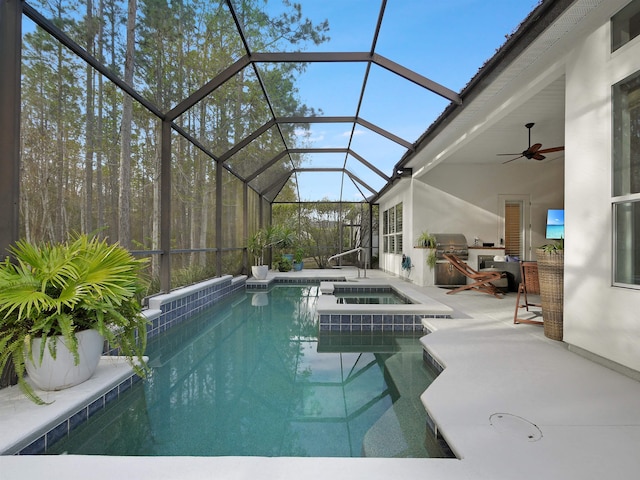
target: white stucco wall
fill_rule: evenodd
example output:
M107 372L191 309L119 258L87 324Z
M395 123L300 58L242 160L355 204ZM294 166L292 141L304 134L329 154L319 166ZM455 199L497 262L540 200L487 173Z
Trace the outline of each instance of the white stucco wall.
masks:
M381 223L383 211L402 201L404 218L404 253L411 257L414 268L409 272L401 270L401 255L381 254L381 269L407 278L417 284L427 285L428 268L425 264L426 252L415 247L417 237L425 230L431 233L463 233L471 246L476 236L483 242L491 242L498 246L503 235L499 196L528 196L530 202L531 244L534 248L548 242L544 238L547 208L563 208L564 169L562 159L542 163L524 162L507 167L484 165L441 165L432 170L425 178L428 183L411 179L405 179L397 183L380 204ZM528 254L526 258L533 258L533 254Z
M426 178L427 184L417 183L414 189L416 201L421 205L421 210L414 218L414 227L418 232L425 230L434 233L464 233L470 246L477 236L481 242L492 242L497 246L504 235L499 200L501 195L513 198L520 196L528 196L530 204L531 237L529 242L534 248L545 243L546 212L550 208L563 208L564 170L562 159L541 162L523 162L506 165L452 165L442 164L432 170ZM533 258L526 251L524 257Z
M383 253L382 227L383 223L383 212L395 205L401 202L403 203L403 238L404 252L410 255L410 247L412 246L414 237L412 221L413 212L414 208L412 200L412 183L410 179L402 179L397 181L379 204L380 245L379 268L383 270L399 276L408 277L412 272L403 271L401 267L402 254L395 254Z
M566 73L566 115L565 134L566 216L564 341L636 370L640 369L640 291L612 286L612 224L611 185L612 127L611 86L640 69L640 37L635 39L614 53L610 53L610 29L608 21L604 21L596 31L575 44L575 50L569 55Z

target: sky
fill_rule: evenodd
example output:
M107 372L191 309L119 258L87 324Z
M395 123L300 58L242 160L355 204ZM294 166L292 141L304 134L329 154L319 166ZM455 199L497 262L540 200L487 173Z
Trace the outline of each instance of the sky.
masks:
M378 54L458 93L538 4L538 0L388 0L375 51ZM378 66L374 66L370 72L359 116L412 143L417 139L448 105L449 101ZM302 14L316 23L328 19L330 41L319 46L306 46L303 50L333 52L369 52L372 46L381 0L302 0ZM355 116L365 73L365 64L340 64L312 63L298 81L300 99L309 106L322 110L324 115ZM406 149L358 125L350 148L389 176ZM352 124L312 124L308 142L311 147L346 147ZM318 181L314 174L299 174L300 192L303 199L339 198L341 182L328 180ZM349 155L346 167L374 189L379 189L387 182ZM309 165L342 167L346 155L307 154ZM343 199L361 201L363 196L352 186L343 190ZM281 2L270 0L271 9Z

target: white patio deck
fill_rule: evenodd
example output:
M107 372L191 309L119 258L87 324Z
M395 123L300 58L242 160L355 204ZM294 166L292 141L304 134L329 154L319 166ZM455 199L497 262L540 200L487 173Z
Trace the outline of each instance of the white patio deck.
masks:
M622 479L637 478L640 467L640 382L597 364L568 350L565 344L545 339L541 326L512 324L516 294L500 299L472 291L446 296L446 289L410 286L454 309L454 319L430 319L429 324L437 331L423 339L425 346L446 368L422 396L423 402L459 459L281 458L244 457L154 457L0 456L0 479L9 480L45 476L49 479L112 479L117 476L140 480L217 478L308 479L354 479L425 478L453 480L462 479L554 479L593 478ZM357 271L343 270L303 271L304 276L335 277L337 272L353 279ZM404 281L377 271L367 271L368 280Z

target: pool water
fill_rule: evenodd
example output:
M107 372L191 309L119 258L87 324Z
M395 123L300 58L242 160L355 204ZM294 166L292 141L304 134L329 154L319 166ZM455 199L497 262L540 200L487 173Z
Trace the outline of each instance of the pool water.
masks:
M410 302L408 299L399 295L394 292L372 293L344 293L340 292L334 294L339 304L382 304L386 305L399 304L409 304Z
M123 396L49 449L48 453L169 456L176 455L205 456L233 456L440 457L444 455L426 427L426 415L419 397L436 375L422 361L422 350L417 335L361 334L353 337L343 334L318 337L316 309L318 286L276 286L265 294L241 293L215 306L209 311L165 332L151 341L147 352L152 373Z

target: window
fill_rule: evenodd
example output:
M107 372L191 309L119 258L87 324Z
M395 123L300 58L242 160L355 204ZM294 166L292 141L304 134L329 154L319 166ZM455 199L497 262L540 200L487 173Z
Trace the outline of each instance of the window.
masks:
M512 256L522 257L523 248L522 241L522 201L507 201L505 204L505 219L504 238L505 254Z
M612 17L611 24L612 52L621 47L639 35L640 35L640 0L634 0Z
M640 214L640 71L613 86L613 190L612 194L614 239L614 284L640 285Z
M403 214L402 203L400 203L383 212L383 253L396 253L401 254L403 249L402 228L403 230Z

